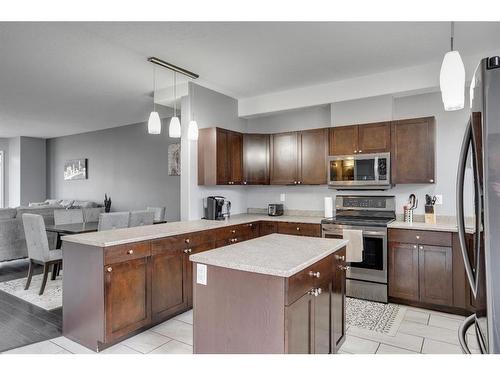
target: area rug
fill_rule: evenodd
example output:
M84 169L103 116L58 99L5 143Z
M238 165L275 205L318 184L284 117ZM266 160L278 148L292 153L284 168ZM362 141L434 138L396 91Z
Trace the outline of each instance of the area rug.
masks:
M355 326L364 329L378 332L390 335L391 336L395 336L406 312L406 308L402 306L394 304L387 304L352 298L346 298L346 324L349 326Z
M42 281L42 275L33 275L29 290L24 290L26 278L12 280L0 283L0 290L12 295L46 310L52 310L62 306L62 273L54 280L50 280L51 275L49 272L49 277L43 295L38 294Z

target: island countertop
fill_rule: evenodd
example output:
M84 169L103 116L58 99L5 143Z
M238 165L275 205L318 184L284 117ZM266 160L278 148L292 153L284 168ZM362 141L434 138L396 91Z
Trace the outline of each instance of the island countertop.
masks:
M134 227L82 234L64 236L61 240L70 242L99 247L105 247L150 240L189 233L226 227L227 226L243 224L258 221L267 221L286 222L320 224L323 217L313 216L271 216L260 214L236 214L225 220L218 221L214 220L203 220L171 222L162 224Z
M226 268L262 274L284 277L290 277L327 256L346 246L348 240L337 239L317 238L278 234L271 234L266 236L192 255L188 258L193 262Z

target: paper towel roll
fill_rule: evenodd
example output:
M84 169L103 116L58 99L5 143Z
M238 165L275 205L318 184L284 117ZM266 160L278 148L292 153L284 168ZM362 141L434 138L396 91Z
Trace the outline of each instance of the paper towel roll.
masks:
M333 217L333 201L332 197L325 197L324 200L324 217L327 218Z

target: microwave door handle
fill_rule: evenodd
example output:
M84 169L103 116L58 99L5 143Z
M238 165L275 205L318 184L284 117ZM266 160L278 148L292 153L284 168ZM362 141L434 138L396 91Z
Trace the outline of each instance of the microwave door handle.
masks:
M374 171L375 181L379 182L379 178L378 163L379 158L377 155L374 159Z
M466 165L469 146L472 140L472 131L471 122L469 121L467 125L460 153L457 177L456 196L457 214L457 228L459 239L460 247L468 280L474 296L476 296L476 282L471 264L468 256L467 247L465 236L464 209L463 201L464 193L464 184Z

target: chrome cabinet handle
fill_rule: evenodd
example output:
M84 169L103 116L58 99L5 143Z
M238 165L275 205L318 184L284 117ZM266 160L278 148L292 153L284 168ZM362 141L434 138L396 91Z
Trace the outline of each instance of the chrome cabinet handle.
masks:
M322 288L317 288L317 295L323 294L322 293Z
M313 296L316 297L319 295L318 289L316 288L312 289L308 292L308 294Z
M309 274L311 277L320 278L320 272L318 271L316 272L310 271Z
M106 271L109 273L113 272L112 271L112 267L107 267Z
M352 267L345 265L340 265L337 267L341 270L344 270L345 271L350 269Z
M231 233L234 234L236 233L236 230L231 230Z
M127 254L131 255L135 252L131 249L127 251Z

